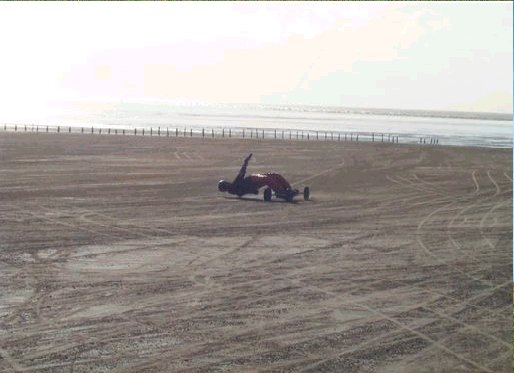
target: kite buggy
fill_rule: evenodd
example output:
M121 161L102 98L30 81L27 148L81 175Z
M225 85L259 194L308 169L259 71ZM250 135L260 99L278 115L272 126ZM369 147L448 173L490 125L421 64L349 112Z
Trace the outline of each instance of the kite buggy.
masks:
M276 173L252 174L245 177L247 165L252 156L252 152L245 160L236 178L231 182L220 180L218 184L218 190L222 192L227 192L236 195L240 197L246 194L258 194L260 188L265 187L264 194L264 201L270 201L272 196L292 202L294 197L300 194L299 189L293 189L290 184L286 181L284 177ZM306 186L303 190L303 196L304 200L309 200L310 194L310 189Z

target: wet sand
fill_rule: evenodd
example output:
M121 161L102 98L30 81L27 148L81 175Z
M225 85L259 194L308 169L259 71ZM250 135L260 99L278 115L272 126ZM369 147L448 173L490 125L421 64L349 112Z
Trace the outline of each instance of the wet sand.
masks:
M0 371L97 372L227 371L440 372L510 372L512 361L512 150L357 143L199 139L85 135L0 133ZM296 186L310 185L313 200L294 203L262 202L262 195L238 199L217 192L217 180L234 177L248 152L254 153L248 172L279 172Z

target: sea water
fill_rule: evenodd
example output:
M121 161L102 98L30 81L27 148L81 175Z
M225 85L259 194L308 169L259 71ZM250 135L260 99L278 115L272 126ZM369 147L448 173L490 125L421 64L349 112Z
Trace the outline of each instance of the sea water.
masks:
M108 127L121 129L148 128L191 129L198 131L204 128L208 131L212 128L240 129L245 128L275 130L312 131L350 133L381 139L382 134L386 136L399 136L400 142L415 143L421 138L429 139L434 138L442 145L471 146L506 148L512 147L512 114L458 112L349 108L324 106L282 105L221 104L217 105L155 102L150 103L118 102L101 103L97 102L53 102L46 107L44 112L30 118L18 115L3 122L47 125Z

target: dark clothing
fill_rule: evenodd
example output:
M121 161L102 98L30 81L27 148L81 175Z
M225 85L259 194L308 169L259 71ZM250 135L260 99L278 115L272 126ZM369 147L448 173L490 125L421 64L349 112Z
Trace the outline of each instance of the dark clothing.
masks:
M241 196L245 194L258 194L258 188L253 182L250 176L243 178L236 178L229 187L227 191L231 194L235 194L236 195Z
M276 192L291 188L288 182L280 175L275 173L255 174L245 177L246 169L252 154L250 154L245 160L238 174L227 190L231 194L241 196L245 194L257 194L260 187L267 186Z
M236 195L241 196L245 194L258 194L258 187L251 181L251 176L245 177L246 170L247 166L252 154L250 154L245 160L238 174L229 187L227 191L231 194L235 194Z

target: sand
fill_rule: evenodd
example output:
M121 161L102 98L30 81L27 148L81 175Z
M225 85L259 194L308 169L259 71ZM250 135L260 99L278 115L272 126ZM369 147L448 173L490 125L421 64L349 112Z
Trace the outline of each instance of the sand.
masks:
M368 143L235 140L53 134L0 134L0 371L97 372L227 371L440 372L510 372L512 347L512 150ZM248 172L279 172L297 187L311 186L312 200L294 203L262 202L262 195L239 199L218 193L217 180L234 177L248 152L254 153Z

